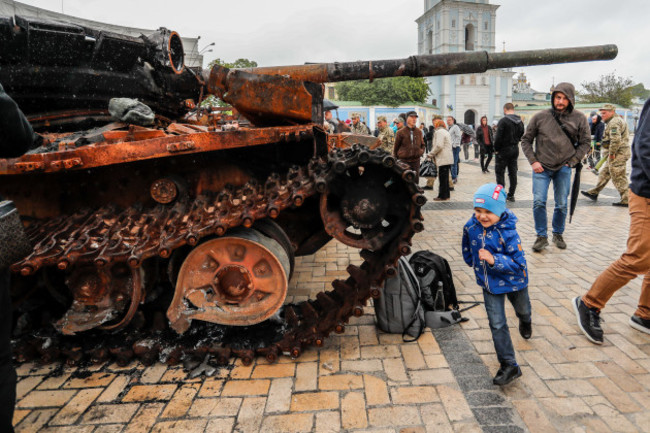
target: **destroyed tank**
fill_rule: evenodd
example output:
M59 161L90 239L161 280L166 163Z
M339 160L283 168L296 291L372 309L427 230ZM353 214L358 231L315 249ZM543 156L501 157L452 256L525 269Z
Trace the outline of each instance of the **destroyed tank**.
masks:
M400 76L414 77L483 72L489 69L615 58L618 49L614 45L502 53L476 52L413 56L406 59L240 69L191 70L184 65L180 36L163 28L149 36L134 38L67 23L46 22L30 18L0 17L0 82L21 107L42 139L39 147L16 159L0 159L0 194L17 204L34 251L12 266L16 330L16 355L19 361L36 358L46 361L63 358L72 364L88 359L97 362L112 357L124 365L137 356L145 365L159 360L171 363L212 355L222 363L237 355L247 364L260 355L273 362L283 353L297 358L307 345L321 345L331 332L343 332L350 317L361 315L368 299L379 296L385 279L396 274L397 259L410 253L413 235L425 228L420 210L426 200L409 168L378 148L375 137L326 133L323 127L323 83ZM286 302L296 256L312 255L333 238L360 251L361 264L347 266L348 278L332 281L332 289L300 302ZM155 124L145 127L113 119L106 109L111 97L137 98L155 111ZM194 104L213 94L232 106L214 111Z

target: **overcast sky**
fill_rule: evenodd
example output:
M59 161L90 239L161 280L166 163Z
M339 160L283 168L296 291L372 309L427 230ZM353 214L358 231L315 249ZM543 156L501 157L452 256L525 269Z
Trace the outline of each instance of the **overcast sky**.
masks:
M89 19L127 26L154 29L162 26L175 30L183 36L200 36L199 49L213 42L212 52L205 53L205 63L216 57L231 61L241 57L256 60L261 66L372 59L402 58L417 53L417 27L415 21L423 12L423 0L334 0L313 2L306 0L241 0L237 1L197 0L22 0L28 4ZM648 23L650 4L649 0L548 0L543 2L527 0L496 0L489 3L498 4L496 33L497 51L501 51L503 40L507 51L615 43L619 47L619 55L614 61L577 64L520 68L515 71L525 71L533 87L542 91L550 88L552 82L569 81L580 87L581 82L597 80L602 75L612 72L650 86L650 27Z

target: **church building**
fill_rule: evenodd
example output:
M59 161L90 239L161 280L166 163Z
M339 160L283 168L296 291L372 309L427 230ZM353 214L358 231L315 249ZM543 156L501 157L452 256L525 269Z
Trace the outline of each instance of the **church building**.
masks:
M500 5L489 4L489 0L424 0L424 14L416 20L418 27L418 54L437 54L473 51L495 52L496 12ZM512 79L514 72L507 70L491 70L482 74L468 74L432 77L428 78L432 104L440 108L441 114L454 116L459 122L478 125L482 116L487 115L489 123L503 116L502 106L508 102L512 102Z

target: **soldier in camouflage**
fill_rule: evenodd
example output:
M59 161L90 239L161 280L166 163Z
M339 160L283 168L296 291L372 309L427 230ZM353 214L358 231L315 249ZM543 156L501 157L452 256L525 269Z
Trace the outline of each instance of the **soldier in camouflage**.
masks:
M377 119L377 124L379 132L378 138L381 140L380 148L390 154L394 153L393 152L394 138L394 133L392 129L388 126L386 116L379 116Z
M629 141L628 128L626 122L615 111L615 106L611 104L605 104L600 110L600 114L606 126L602 141L602 146L608 151L608 155L606 164L600 171L597 186L588 191L581 191L582 194L592 200L596 201L600 191L604 188L611 178L621 197L621 201L613 203L614 206L628 207L628 179L626 171L626 165L631 156L631 151Z
M352 133L368 135L370 135L370 132L367 126L360 121L360 114L358 113L353 113L351 117L352 121L351 130Z

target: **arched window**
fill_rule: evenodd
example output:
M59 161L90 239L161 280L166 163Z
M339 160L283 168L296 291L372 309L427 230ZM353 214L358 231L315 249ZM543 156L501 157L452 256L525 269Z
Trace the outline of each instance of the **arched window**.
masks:
M468 51L472 51L474 50L474 46L475 34L476 33L474 25L470 23L465 28L465 50Z

